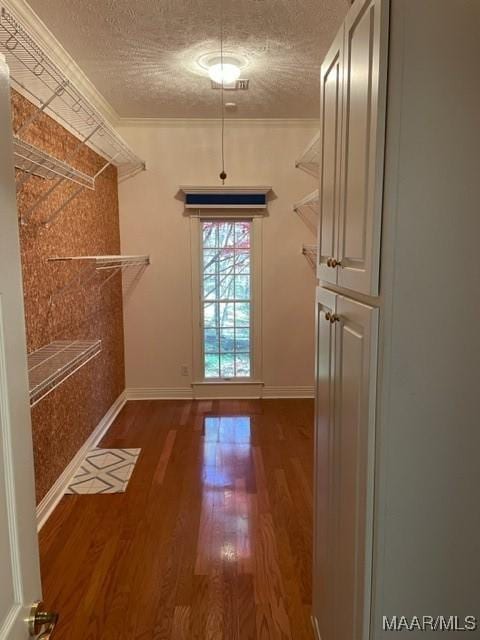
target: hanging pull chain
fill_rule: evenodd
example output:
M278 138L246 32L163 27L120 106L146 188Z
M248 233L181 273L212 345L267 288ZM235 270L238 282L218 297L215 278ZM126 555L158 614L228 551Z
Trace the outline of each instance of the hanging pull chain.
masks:
M225 115L224 92L224 52L223 48L224 34L224 13L223 0L220 0L220 42L221 64L222 81L221 84L221 100L222 104L221 109L221 146L222 170L219 176L224 186L227 176L225 169Z

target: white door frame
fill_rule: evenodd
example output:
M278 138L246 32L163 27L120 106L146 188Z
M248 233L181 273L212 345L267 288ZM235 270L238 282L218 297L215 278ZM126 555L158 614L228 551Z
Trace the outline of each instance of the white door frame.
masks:
M0 54L0 211L0 562L1 570L0 593L0 640L23 640L29 637L26 623L32 603L41 599L41 586L36 523L32 437L28 387L25 326L19 236L17 215L11 122L9 73L4 57Z

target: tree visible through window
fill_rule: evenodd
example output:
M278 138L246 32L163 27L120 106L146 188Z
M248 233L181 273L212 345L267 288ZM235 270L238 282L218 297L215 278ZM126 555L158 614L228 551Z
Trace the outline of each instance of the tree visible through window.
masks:
M251 221L229 221L202 221L202 296L204 378L246 378L251 377Z

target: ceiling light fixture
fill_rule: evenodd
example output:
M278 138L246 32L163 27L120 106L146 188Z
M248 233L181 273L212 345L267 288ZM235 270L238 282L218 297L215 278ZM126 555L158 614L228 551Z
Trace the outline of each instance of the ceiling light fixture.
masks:
M213 49L209 51L205 51L195 59L194 63L196 68L195 74L196 73L207 76L215 82L212 77L210 72L211 68L221 64L221 56L220 45L217 49ZM245 72L250 65L250 61L243 53L228 47L226 42L224 42L223 53L223 62L224 66L228 65L232 65L240 70L240 75L238 79L242 78ZM225 79L225 84L227 80Z
M229 85L233 84L239 79L241 71L239 67L233 63L223 62L215 63L209 68L208 72L211 79L218 84Z

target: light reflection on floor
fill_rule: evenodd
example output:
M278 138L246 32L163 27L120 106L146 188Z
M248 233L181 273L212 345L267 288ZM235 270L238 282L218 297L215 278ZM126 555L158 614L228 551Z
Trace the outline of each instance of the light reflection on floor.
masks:
M256 509L256 492L251 440L251 418L247 416L210 416L205 418L204 429L202 481L202 507L196 573L210 573L221 567L222 563L235 564L238 572L250 574L253 546L254 521Z

